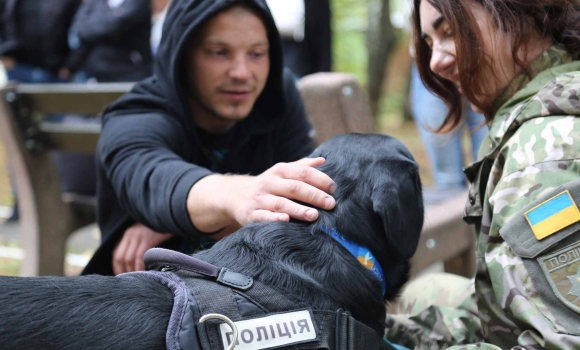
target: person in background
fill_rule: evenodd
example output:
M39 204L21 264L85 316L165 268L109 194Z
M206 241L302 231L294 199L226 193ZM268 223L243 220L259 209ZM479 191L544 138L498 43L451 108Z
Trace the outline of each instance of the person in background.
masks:
M67 43L68 31L74 15L81 4L83 0L0 0L0 15L2 19L0 23L0 58L6 70L9 79L27 83L45 83L64 82L58 76L59 70L64 66L70 50Z
M448 112L445 102L428 90L422 82L415 64L413 63L410 90L411 112L429 159L431 173L433 177L435 186L424 189L424 200L426 204L435 204L441 202L466 189L466 182L463 170L465 165L463 148L462 132L464 128L468 128L470 144L470 159L474 162L477 158L478 150L488 131L484 116L473 111L467 103L463 120L457 128L444 133L437 130L443 125Z
M0 59L6 72L7 79L24 83L59 83L66 82L67 78L60 78L57 73L65 64L70 51L67 43L68 39L68 31L74 15L81 4L82 0L0 0ZM14 201L12 214L8 221L17 221L19 217L15 187L13 185Z
M74 80L80 82L88 80L99 82L136 82L149 77L152 73L152 56L150 44L151 22L151 2L144 0L84 0L75 17L69 33L69 44L73 50L67 60L66 65L59 73L60 77L64 79L74 76Z
M281 35L284 48L284 63L297 77L301 77L318 72L328 72L332 70L331 19L330 0L267 0L268 4Z
M69 32L68 40L71 51L66 62L66 67L59 72L60 79L70 79L75 83L96 82L135 82L146 78L152 74L152 58L149 39L151 23L151 2L144 0L84 0L77 12ZM90 155L65 152L53 152L52 157L59 171L62 191L91 196L96 194L97 180L94 154ZM100 119L74 115L63 116L62 122L72 124L101 123Z

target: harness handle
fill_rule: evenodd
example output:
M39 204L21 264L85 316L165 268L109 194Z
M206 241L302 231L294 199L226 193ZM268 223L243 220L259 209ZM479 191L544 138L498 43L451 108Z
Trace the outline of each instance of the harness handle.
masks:
M177 269L183 269L200 275L215 281L223 285L244 291L252 287L253 283L253 278L249 276L232 271L225 267L221 268L191 256L178 252L161 248L152 248L147 251L144 256L145 267L149 270L158 270L162 272L171 271Z
M238 340L238 331L236 326L233 321L227 317L223 315L219 314L211 313L203 316L199 319L199 323L202 323L210 319L217 319L223 321L230 326L230 327L233 331L233 333L232 342L227 350L234 350L237 342Z

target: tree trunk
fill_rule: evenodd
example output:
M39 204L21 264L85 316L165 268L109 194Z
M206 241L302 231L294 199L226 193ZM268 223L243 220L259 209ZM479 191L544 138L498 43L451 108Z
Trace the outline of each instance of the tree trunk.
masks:
M379 114L379 104L383 87L383 83L388 62L392 52L396 46L396 33L390 19L390 11L389 0L368 0L369 16L369 26L367 40L368 54L368 83L369 101L372 112L376 120Z

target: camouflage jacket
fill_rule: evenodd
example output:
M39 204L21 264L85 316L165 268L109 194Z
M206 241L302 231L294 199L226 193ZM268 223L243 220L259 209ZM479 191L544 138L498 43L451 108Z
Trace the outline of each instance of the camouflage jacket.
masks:
M553 213L571 203L577 209L570 194L578 194L576 202L580 203L580 189L560 187L580 177L580 61L576 61L559 46L554 46L533 61L529 67L533 79L529 80L523 72L517 76L496 102L496 112L489 133L480 150L479 161L466 168L465 172L471 184L465 214L465 221L476 224L478 232L477 247L477 269L475 284L478 307L485 341L495 345L483 344L453 347L460 349L580 349L580 271L574 259L580 258L580 223L574 222L576 213L559 216Z

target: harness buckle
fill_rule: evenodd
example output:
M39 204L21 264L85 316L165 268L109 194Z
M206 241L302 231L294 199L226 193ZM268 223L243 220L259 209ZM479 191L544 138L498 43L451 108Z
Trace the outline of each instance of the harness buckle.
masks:
M233 350L235 349L238 338L238 330L236 326L233 321L229 318L223 315L219 314L211 313L213 314L207 314L203 316L199 319L199 323L202 323L210 319L217 319L222 321L226 323L232 329L233 333L232 341L228 349L226 350Z

